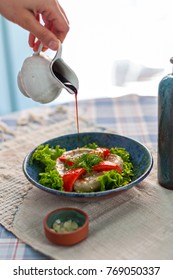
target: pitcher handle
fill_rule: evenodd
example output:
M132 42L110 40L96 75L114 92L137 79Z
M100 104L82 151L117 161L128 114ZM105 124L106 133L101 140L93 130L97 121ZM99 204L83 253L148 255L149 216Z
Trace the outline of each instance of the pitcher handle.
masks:
M60 40L58 40L59 46L59 47L54 58L52 59L54 60L60 58L61 58L62 52L62 44ZM37 51L33 53L35 54L33 55L39 55L43 48L43 43L41 42L39 46Z
M57 59L61 58L62 52L62 44L60 40L58 40L59 46L59 47L53 59L53 61Z

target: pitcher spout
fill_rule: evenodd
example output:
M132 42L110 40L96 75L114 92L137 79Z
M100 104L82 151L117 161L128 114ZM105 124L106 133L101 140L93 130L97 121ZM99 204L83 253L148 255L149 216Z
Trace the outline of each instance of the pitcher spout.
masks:
M62 87L67 90L70 94L77 94L79 86L79 83L78 78L74 71L67 65L61 57L62 51L62 46L60 40L59 43L59 48L54 58L53 59L50 64L50 70L53 76L57 81L59 83L61 83Z

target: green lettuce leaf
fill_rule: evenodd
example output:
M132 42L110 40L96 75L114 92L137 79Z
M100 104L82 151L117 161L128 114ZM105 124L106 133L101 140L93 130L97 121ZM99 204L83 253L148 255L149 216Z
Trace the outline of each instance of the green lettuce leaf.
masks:
M62 191L63 189L63 180L59 174L57 170L53 169L55 170L52 170L45 172L39 174L40 178L39 183L49 188L58 190Z
M36 160L44 164L45 168L45 171L49 171L53 169L54 169L56 162L56 158L57 158L63 154L66 150L65 149L61 149L59 145L57 145L54 149L53 147L49 147L49 144L45 144L47 145L40 145L35 151L32 156L31 161L31 165L35 159Z
M117 188L120 186L122 186L123 182L123 178L121 174L117 171L116 170L112 170L110 171L104 172L104 174L103 175L98 177L98 180L100 184L100 191L104 191Z
M133 165L130 159L130 155L128 151L124 148L119 148L115 147L110 149L111 153L118 155L124 160L122 173L117 172L119 171L113 170L106 172L104 172L104 174L98 177L98 181L100 182L101 187L101 191L103 191L116 188L127 185L128 184L132 181L132 177L134 176L133 169Z
M99 146L94 142L92 143L90 143L84 146L84 148L95 149L97 149Z
M118 155L122 158L124 162L130 162L130 155L128 151L124 148L113 147L115 148L111 148L110 151L113 155L114 154Z
M42 163L44 167L44 172L38 174L40 178L38 182L44 186L54 189L63 190L63 180L60 175L59 173L55 168L56 162L56 158L57 158L63 154L66 150L65 149L61 149L58 145L54 148L53 147L49 147L49 144L45 144L47 145L40 145L35 151L32 156L31 160L31 164L33 164L34 159L35 160Z

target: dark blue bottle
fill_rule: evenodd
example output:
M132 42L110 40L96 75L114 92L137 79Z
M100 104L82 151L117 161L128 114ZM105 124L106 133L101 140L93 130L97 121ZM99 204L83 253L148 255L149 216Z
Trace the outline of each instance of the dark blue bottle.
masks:
M158 180L159 184L166 188L173 190L173 72L164 77L160 82L158 92ZM171 58L169 62L173 63L173 58Z

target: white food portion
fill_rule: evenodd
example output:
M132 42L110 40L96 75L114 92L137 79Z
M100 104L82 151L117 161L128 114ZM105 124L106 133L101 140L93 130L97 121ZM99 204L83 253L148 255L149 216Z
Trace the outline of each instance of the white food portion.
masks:
M97 178L103 174L103 172L93 172L91 176L91 174L87 174L85 175L80 179L76 180L76 182L74 184L74 191L77 192L91 192L98 191L100 188L100 184L97 179ZM62 155L63 156L67 159L71 160L72 161L78 158L84 154L89 153L96 153L96 151L92 149L86 148L80 148L73 150L64 152ZM123 167L123 161L121 157L117 155L113 154L109 154L111 155L107 156L106 161L108 161L112 162L116 164L122 169ZM56 162L56 168L60 175L62 176L66 173L68 169L66 168L64 163L61 160L57 159Z
M121 170L123 167L123 161L121 157L117 155L113 154L110 154L107 158L106 160L114 163L118 165L120 168Z
M85 176L81 179L76 180L75 184L74 185L74 191L77 192L92 192L99 191L100 187L100 184L98 180L97 181L97 177L102 175L102 172L98 172L91 175L87 175Z
M92 149L84 148L80 148L73 150L64 152L62 155L63 156L67 159L69 159L73 161L74 160L78 158L84 154L91 152L93 153L93 150ZM56 162L56 168L61 176L62 176L66 173L68 169L66 168L64 164L61 160L57 159Z

